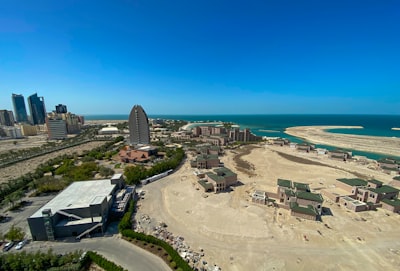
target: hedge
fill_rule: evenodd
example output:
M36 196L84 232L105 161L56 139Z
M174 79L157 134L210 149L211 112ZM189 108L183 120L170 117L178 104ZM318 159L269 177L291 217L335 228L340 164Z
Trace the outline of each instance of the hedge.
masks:
M107 271L127 271L127 270L120 266L108 260L102 256L92 251L88 251L82 261L82 266L84 266L88 265L92 262L96 263L97 265Z
M130 229L125 229L120 233L124 236L129 238L133 238L139 240L157 245L165 249L165 250L171 257L173 262L175 262L177 268L181 268L184 271L193 271L192 269L186 261L182 259L178 252L172 248L169 244L153 236L140 233L134 231Z

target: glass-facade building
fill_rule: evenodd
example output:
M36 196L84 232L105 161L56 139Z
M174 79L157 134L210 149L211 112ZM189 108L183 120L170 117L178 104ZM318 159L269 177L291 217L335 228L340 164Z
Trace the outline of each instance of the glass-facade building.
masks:
M23 95L16 94L12 94L12 99L14 110L15 115L17 123L18 122L28 122L28 118L26 108L24 99Z
M44 99L43 97L38 97L36 93L28 97L28 103L31 115L31 119L33 124L36 125L40 124L44 124L46 119L46 112L45 108Z

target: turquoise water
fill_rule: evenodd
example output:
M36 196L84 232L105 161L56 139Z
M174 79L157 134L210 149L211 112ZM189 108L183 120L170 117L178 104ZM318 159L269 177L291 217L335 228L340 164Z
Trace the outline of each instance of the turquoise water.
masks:
M284 132L287 127L299 126L318 125L358 126L365 127L362 129L334 129L329 131L333 133L339 133L363 135L383 136L390 137L400 137L400 131L390 130L394 127L400 127L400 115L149 115L150 118L156 118L180 120L191 121L215 121L232 122L238 124L242 128L249 128L255 134L260 136L279 137L285 137L295 142L301 142L300 139L285 134ZM84 119L91 120L127 120L129 115L87 115ZM357 151L352 152L357 155L363 155L373 159L380 159L382 155ZM335 147L318 145L320 147L331 149Z

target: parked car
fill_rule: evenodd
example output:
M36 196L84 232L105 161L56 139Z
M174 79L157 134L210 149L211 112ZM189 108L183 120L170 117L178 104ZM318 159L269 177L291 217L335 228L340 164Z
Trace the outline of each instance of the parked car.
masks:
M3 251L7 251L11 249L13 247L14 243L15 242L10 241L12 242L8 242L3 248Z
M22 240L24 241L20 241L16 246L15 249L18 250L22 249L27 242L27 240Z

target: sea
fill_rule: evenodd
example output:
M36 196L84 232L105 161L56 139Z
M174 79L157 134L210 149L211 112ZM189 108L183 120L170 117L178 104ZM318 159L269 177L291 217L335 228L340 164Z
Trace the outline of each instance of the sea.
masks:
M316 115L286 114L284 115L149 115L149 118L155 118L177 120L182 120L190 122L213 121L231 122L239 125L242 129L249 128L255 134L259 136L276 137L285 137L289 139L293 142L302 142L302 140L284 133L285 129L289 127L300 126L326 125L333 126L362 126L364 129L332 129L328 132L361 135L366 135L388 137L396 137L400 138L400 130L392 130L392 128L400 128L400 115ZM128 115L86 115L85 120L128 120ZM352 150L354 155L361 155L373 159L379 159L386 156L378 154ZM325 148L330 150L336 146L317 145L317 147Z

